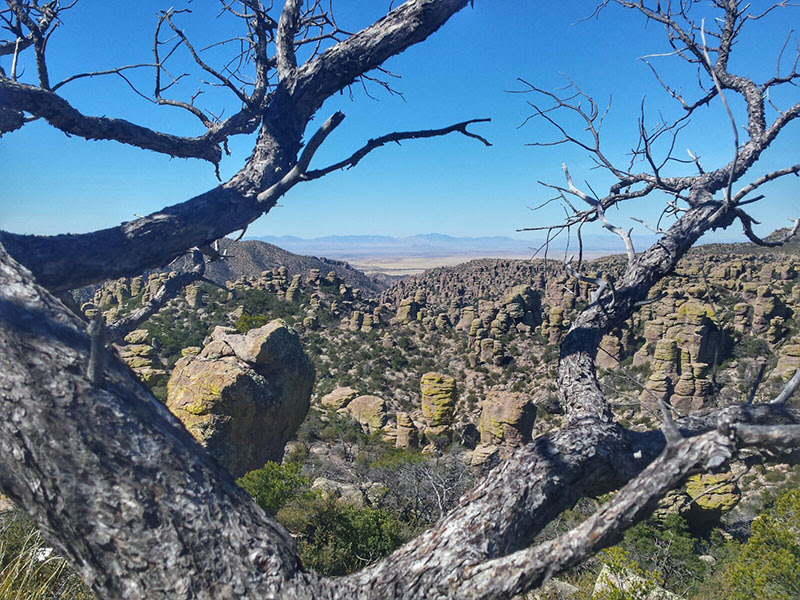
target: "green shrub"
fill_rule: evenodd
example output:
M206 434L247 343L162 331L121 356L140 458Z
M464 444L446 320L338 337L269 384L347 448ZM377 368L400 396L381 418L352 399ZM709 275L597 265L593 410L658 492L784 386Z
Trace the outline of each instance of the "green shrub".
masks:
M237 480L237 484L243 488L249 495L253 497L262 509L268 514L274 516L287 501L297 495L300 490L308 487L310 481L302 474L300 463L292 462L282 465L269 460L261 469L251 471Z
M781 494L777 499L774 507L761 515L753 522L750 537L737 557L724 572L724 581L728 597L732 600L754 600L768 598L772 600L787 600L800 598L800 514L800 490L794 489Z
M342 503L334 498L312 493L308 493L293 499L279 511L277 517L298 540L298 550L304 565L325 576L345 575L387 555L402 544L405 539L400 522L392 515L380 509L358 507Z
M652 519L641 523L627 531L620 546L629 553L632 558L645 569L659 572L669 590L682 594L704 578L707 566L699 558L694 550L697 541L691 534L686 520L678 515L669 515L662 521Z

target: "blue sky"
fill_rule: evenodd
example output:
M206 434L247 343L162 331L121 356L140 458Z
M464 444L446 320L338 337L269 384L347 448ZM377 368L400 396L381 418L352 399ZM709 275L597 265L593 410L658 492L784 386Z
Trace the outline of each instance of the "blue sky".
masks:
M666 50L663 30L632 12L613 7L595 19L572 25L595 7L591 1L476 0L474 8L463 10L429 40L392 59L386 66L403 77L395 82L405 100L373 88L374 101L358 89L330 100L319 113L319 122L340 108L348 117L318 153L313 167L341 159L372 137L398 130L440 127L470 118L491 117L493 122L473 127L493 143L491 148L461 136L410 142L376 151L351 170L297 186L271 212L249 227L248 235L291 235L307 237L341 234L408 235L433 231L453 235L525 235L515 229L558 222L562 211L554 205L534 213L528 209L551 197L536 181L562 183L561 162L567 162L576 182L587 180L598 193L611 180L594 170L584 152L565 146L537 148L525 144L554 139L555 132L540 119L518 127L531 112L526 96L506 91L522 89L518 76L549 90L563 85L565 73L603 105L613 96L611 111L603 127L608 153L622 163L635 140L638 109L644 95L648 114L676 114L676 108L638 57ZM48 234L87 231L116 224L184 200L217 184L212 167L202 162L173 159L112 142L88 142L67 136L37 121L0 139L0 227L17 232ZM151 60L152 31L161 2L94 2L82 0L66 17L49 45L51 78L55 81L74 73ZM63 88L64 96L85 113L121 117L178 134L199 135L199 124L172 107L156 107L135 96L121 79L109 78L78 81ZM789 9L754 24L745 33L731 67L762 80L775 74L775 60L791 24L800 22L800 9ZM721 105L717 102L697 117L677 146L681 155L690 147L710 169L732 158L732 134ZM764 233L787 224L786 216L800 214L800 187L794 177L768 187L769 197L752 210ZM191 2L194 13L180 20L198 47L232 31L232 24L214 18L217 2ZM386 0L341 0L336 4L339 23L344 29L357 29L386 12ZM800 145L800 123L793 123L757 166L752 175L797 161ZM608 215L619 224L632 226L631 215L655 221L661 208L655 199ZM223 178L237 171L250 151L251 138L239 138L231 142L232 155L222 162ZM670 59L654 59L671 83L691 89L694 75ZM220 93L208 93L209 107L234 109L235 103ZM133 76L146 91L152 88L150 71ZM777 101L784 106L798 100L796 87ZM121 23L121 29L98 24Z

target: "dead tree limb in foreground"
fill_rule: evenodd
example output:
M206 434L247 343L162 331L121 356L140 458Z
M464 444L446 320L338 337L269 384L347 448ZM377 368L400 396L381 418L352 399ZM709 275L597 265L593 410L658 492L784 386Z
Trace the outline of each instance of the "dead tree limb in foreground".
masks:
M728 55L748 15L740 2L717 1L723 13L713 47L700 41L706 31L685 14L620 0L614 2L663 24L677 55L702 68L708 88L696 102L677 96L689 116L724 92L741 94L747 104L749 139L736 146L732 162L692 177L668 175L672 152L658 160L654 142L677 133L674 123L648 129L642 117L640 147L633 153L648 166L643 172L614 165L600 149L598 114L548 92L557 109L576 111L587 122L588 143L566 133L546 108L535 113L557 125L567 142L579 143L619 179L603 198L580 189L565 168L566 186L553 186L568 207L572 196L587 205L556 227L578 226L596 220L621 237L628 251L628 265L620 280L604 279L590 306L576 318L562 346L559 368L560 400L567 414L563 430L538 438L495 469L432 528L385 559L345 578L323 578L302 569L289 534L250 500L116 357L106 357L101 388L86 377L91 341L84 323L50 293L163 265L176 256L247 225L306 175L314 150L343 118L334 114L300 150L305 127L325 99L412 44L423 40L466 4L466 0L410 0L364 31L348 36L322 15L321 4L287 0L277 21L257 0L244 1L236 10L248 24L247 53L256 74L249 81L239 70L222 72L205 63L176 26L178 11L162 13L158 27L173 30L203 71L231 90L242 109L224 122L215 119L188 102L166 102L167 83L156 83L157 102L193 112L207 130L196 138L179 138L116 120L83 116L58 96L48 77L45 48L52 16L37 4L8 0L2 18L17 29L14 56L33 46L38 83L19 83L15 69L0 74L0 112L16 123L39 117L70 134L109 139L167 153L217 161L219 146L229 135L259 130L256 148L244 168L229 181L192 200L119 227L84 235L44 237L0 233L0 407L0 488L27 509L101 598L504 598L529 589L618 539L626 528L646 517L660 497L694 471L717 468L745 453L759 453L764 460L798 462L800 412L785 405L794 380L777 403L720 408L673 421L662 431L636 433L616 424L595 376L594 361L601 337L647 303L649 292L707 230L741 222L752 230L752 219L743 209L755 189L792 168L761 176L735 194L732 190L784 127L800 114L800 102L767 117L764 90L797 79L795 71L760 84L727 71ZM618 202L641 199L656 190L666 194L669 227L657 225L661 241L637 254L625 229L611 224L604 213ZM551 542L530 546L544 526L582 497L620 491L585 523ZM154 50L157 77L168 53L157 30ZM295 50L305 43L316 48L305 64L297 65ZM347 167L361 159L358 152L339 164ZM324 34L316 35L315 23L325 23ZM321 35L331 46L318 52Z

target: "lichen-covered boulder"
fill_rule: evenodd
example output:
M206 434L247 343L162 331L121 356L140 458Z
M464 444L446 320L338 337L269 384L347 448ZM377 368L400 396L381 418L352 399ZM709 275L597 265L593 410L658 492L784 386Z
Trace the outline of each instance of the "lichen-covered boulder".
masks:
M699 509L716 513L726 512L734 508L741 498L741 493L732 474L728 472L721 473L705 473L692 476L688 479L685 487L687 492Z
M212 455L236 477L263 466L267 460L280 461L286 443L294 434L308 411L314 376L313 367L303 351L297 334L280 319L242 335L231 333L221 328L213 333L211 340L198 355L184 357L178 361L168 383L167 407L180 419L194 437L210 451Z
M421 403L422 413L428 430L435 434L441 434L452 425L456 396L456 383L453 377L436 372L428 372L421 377L420 384L422 399Z
M779 350L780 357L777 364L776 371L780 376L787 380L793 376L800 367L800 343L795 342L784 346Z
M682 515L695 527L706 528L710 525L718 522L723 513L727 512L734 508L740 500L742 495L731 472L696 474L689 478L683 488L672 490L660 501L652 516L661 521L670 515Z
M537 410L531 399L520 393L500 391L490 391L482 403L479 428L481 444L505 444L509 446L519 446L530 441Z
M367 433L376 433L386 425L388 417L386 400L377 396L369 395L364 395L355 398L348 403L342 410L347 412L350 416L358 422Z
M406 298L401 301L395 317L394 316L395 323L408 323L417 319L420 308L420 304L412 298Z
M146 342L150 333L142 328L131 332L125 336L124 342L116 345L120 356L133 371L141 381L151 389L164 383L168 377L168 372L162 366L156 355L154 348Z
M623 598L642 598L646 600L681 600L683 598L653 583L648 583L644 577L628 570L618 571L613 570L607 565L603 565L592 593L592 598L604 597ZM643 595L645 590L647 594Z
M15 509L13 502L6 496L0 493L0 513L11 511Z
M138 329L132 331L125 336L124 340L129 344L140 344L145 343L149 336L149 332L145 329Z
M319 477L312 482L311 490L316 491L326 497L333 497L344 503L359 507L364 507L364 494L356 486L322 477Z

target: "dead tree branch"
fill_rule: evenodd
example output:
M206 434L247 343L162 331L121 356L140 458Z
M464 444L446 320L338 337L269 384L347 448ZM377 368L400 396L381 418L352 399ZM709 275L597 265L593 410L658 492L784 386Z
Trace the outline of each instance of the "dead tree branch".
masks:
M189 284L202 279L205 271L205 260L202 252L197 248L191 250L192 269L178 274L161 285L157 291L145 305L126 316L113 322L107 329L106 337L109 344L119 341L162 308L170 299L174 297Z
M441 136L456 132L471 138L477 139L487 146L492 146L486 139L474 133L468 131L467 127L474 123L491 122L490 118L474 119L439 129L423 130L403 132L395 132L370 140L361 148L345 159L324 168L306 172L303 177L304 180L313 180L340 169L349 169L354 167L370 152L393 141L399 145L401 141L413 139L422 139Z

